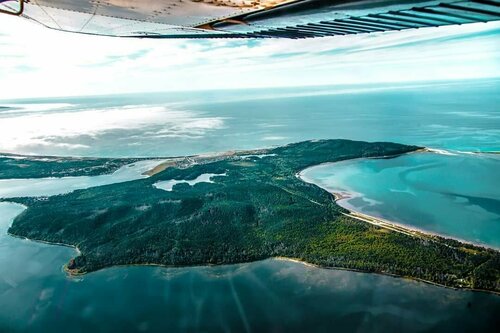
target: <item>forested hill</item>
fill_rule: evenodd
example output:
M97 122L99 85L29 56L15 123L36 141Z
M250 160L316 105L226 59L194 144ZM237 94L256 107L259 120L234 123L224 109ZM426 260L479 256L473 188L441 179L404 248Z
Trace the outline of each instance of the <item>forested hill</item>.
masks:
M500 291L500 254L496 251L430 236L415 237L374 226L341 214L342 209L334 203L330 194L314 185L305 183L296 177L296 173L309 166L321 163L361 157L389 156L417 150L418 147L387 143L371 143L342 140L323 140L302 142L272 149L259 151L259 157L242 151L212 158L191 159L194 163L179 162L146 179L80 190L67 194L40 199L24 198L14 200L28 206L27 210L16 218L9 232L16 235L38 240L74 245L80 249L81 255L68 263L67 270L73 274L85 273L115 265L133 264L188 265L225 264L252 261L277 256L295 258L326 267L337 267L392 274L422 279L453 287L465 287ZM191 186L186 183L174 184L172 192L153 187L156 182L174 179L191 180L207 173L222 175L213 178L213 183L199 183Z

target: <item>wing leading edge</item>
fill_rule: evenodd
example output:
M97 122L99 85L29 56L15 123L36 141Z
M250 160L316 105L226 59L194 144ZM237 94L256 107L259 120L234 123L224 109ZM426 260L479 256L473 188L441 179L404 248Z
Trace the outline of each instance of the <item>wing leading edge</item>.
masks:
M367 33L500 20L500 1L486 0L397 1L393 0L348 0L344 1L326 0L24 0L24 6L19 6L19 0L0 0L0 10L23 7L20 16L37 22L49 28L71 32L122 37L165 38L307 38Z

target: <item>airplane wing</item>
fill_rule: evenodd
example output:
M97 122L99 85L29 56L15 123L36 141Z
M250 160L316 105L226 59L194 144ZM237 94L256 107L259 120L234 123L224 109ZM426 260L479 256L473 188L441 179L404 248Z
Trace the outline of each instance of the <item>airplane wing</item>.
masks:
M356 34L491 21L500 20L500 1L486 0L443 0L439 1L353 0L338 1L334 0L0 0L0 12L13 14L39 23L49 28L78 33L124 37L161 38L306 38Z

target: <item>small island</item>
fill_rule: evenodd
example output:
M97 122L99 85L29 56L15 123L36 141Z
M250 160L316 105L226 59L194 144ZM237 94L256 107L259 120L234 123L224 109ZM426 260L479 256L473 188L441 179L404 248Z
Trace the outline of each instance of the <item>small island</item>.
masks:
M297 260L322 267L347 269L386 274L416 279L449 287L500 292L500 252L494 250L425 233L393 229L358 218L336 204L334 196L315 185L304 182L297 175L301 170L317 164L363 157L387 157L417 151L420 147L388 143L372 143L343 140L318 140L297 143L275 148L217 154L173 158L149 172L149 178L85 189L46 198L16 198L7 200L27 205L27 209L15 219L9 230L10 234L35 240L72 246L79 250L79 254L66 265L66 271L73 275L83 274L117 265L159 265L170 266L215 265L247 262L275 257ZM102 159L102 169L96 161L89 162L93 171L114 168L125 163L125 159L112 162ZM166 190L154 184L173 180ZM78 161L73 161L71 169L78 170ZM209 181L194 181L206 175ZM52 174L48 165L44 169L47 174Z

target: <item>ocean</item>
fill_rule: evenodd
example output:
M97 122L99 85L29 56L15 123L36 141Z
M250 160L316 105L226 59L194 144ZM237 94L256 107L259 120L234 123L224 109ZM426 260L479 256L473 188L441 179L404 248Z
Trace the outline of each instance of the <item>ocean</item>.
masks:
M49 155L113 157L150 157L187 155L201 153L275 146L304 140L338 138L368 141L388 141L462 151L500 151L500 116L498 106L500 102L500 80L474 80L476 81L399 84L386 84L374 86L349 86L238 90L167 93L0 101L0 152Z

